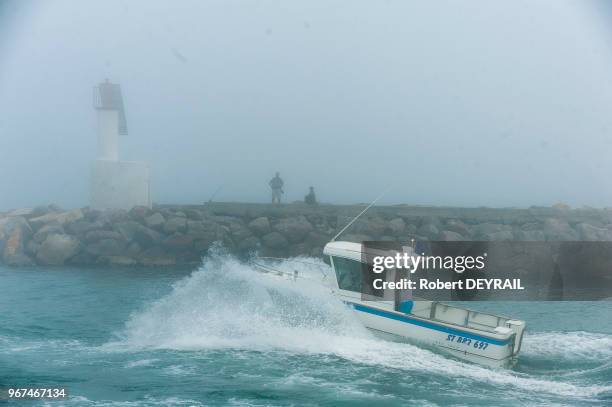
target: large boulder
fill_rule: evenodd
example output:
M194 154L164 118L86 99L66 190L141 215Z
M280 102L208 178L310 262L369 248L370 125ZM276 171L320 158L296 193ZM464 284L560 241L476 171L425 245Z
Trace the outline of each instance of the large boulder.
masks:
M175 256L169 253L160 246L153 246L143 252L138 259L141 264L147 266L166 266L175 265L177 262Z
M48 212L52 212L57 213L65 211L58 205L56 204L49 204L47 207Z
M78 253L80 245L78 240L71 236L59 234L52 234L47 237L38 250L36 256L39 263L47 265L62 265L69 259Z
M406 228L406 224L404 220L402 218L398 217L393 219L388 222L388 227L390 231L393 236L401 236L404 232Z
M87 233L85 237L85 242L90 243L96 242L105 239L125 240L122 234L116 231L106 230L94 230Z
M367 219L355 229L356 232L368 234L378 238L386 233L389 225L385 220L379 217L374 217Z
M104 226L101 222L91 222L85 219L84 219L66 224L64 228L71 234L79 236L85 236L89 232L93 230L100 229ZM45 228L46 226L42 228L41 229Z
M162 245L165 248L170 252L186 252L192 250L193 246L194 239L192 236L186 235L180 233L176 233L163 240Z
M590 241L607 241L612 240L612 233L606 228L600 228L584 222L576 225L576 231L579 233L581 240Z
M165 218L164 217L161 213L157 212L149 216L144 219L144 222L146 226L153 229L160 230L162 229L165 222Z
M418 229L416 225L412 223L407 223L406 228L404 235L404 236L408 236L412 237L417 233Z
M456 232L448 230L445 230L441 231L438 237L438 240L443 241L462 241L466 240L462 235Z
M335 220L332 216L329 220L329 223L331 227L336 233L349 224L353 220L355 215L351 216L341 211L335 218ZM357 224L362 221L358 219L351 227L352 232L353 231L357 230Z
M512 240L512 230L510 226L502 224L492 223L482 223L475 226L473 231L476 238L482 240L507 240L507 239L499 237L508 237L508 232L510 232L510 237L508 240Z
M97 218L97 220L105 225L112 227L113 224L130 220L129 214L126 210L122 209L108 209L101 212Z
M23 217L7 217L3 218L0 218L0 241L11 233L10 232L17 228L22 229L24 233L24 235L30 237L32 234L32 230L27 220Z
M32 212L28 215L26 216L28 219L32 217L38 217L46 214L50 212L51 210L49 206L45 205L41 205L34 208Z
M234 223L239 222L241 222L240 218L233 216L223 216L218 215L210 217L210 220L222 225L229 226Z
M136 242L131 242L125 250L125 255L134 258L138 257L142 250L141 246Z
M134 206L128 213L131 219L138 222L143 223L146 217L150 216L149 215L152 211L151 209L145 206Z
M252 236L253 235L251 231L245 226L241 223L236 222L234 223L233 223L229 226L231 235L233 239L235 242L239 242L248 238Z
M270 232L271 228L269 220L267 217L259 217L249 222L248 227L258 236L262 236Z
M289 247L288 253L284 254L284 256L296 257L305 256L309 255L312 250L312 249L306 242L302 242L302 243L295 244Z
M186 216L189 220L202 220L204 217L201 211L194 209L186 209L184 212Z
M530 221L524 223L520 225L520 229L524 231L529 231L542 230L542 224L536 221Z
M213 222L197 221L187 221L187 230L186 234L190 235L195 240L199 240L208 241L209 244L218 239L220 232L221 227Z
M123 240L111 239L102 239L86 246L86 252L94 256L118 256L123 254L127 243Z
M97 259L97 263L112 266L132 266L137 264L137 262L134 258L127 256L102 256Z
M422 236L427 238L428 239L434 240L438 237L439 233L439 230L435 223L434 223L426 222L428 223L423 223L419 228L417 232L419 236Z
M353 233L360 234L367 234L377 238L386 233L389 228L388 222L383 219L379 217L374 217L372 218L360 218L351 225L349 230ZM353 219L348 219L348 222L344 219L339 219L338 231L342 228L349 224Z
M42 227L34 234L33 239L38 243L42 243L49 235L54 234L65 234L63 227L57 224L53 223Z
M305 243L310 247L316 248L320 248L322 249L330 240L330 236L315 231L310 233L309 233L305 240Z
M16 209L11 211L8 213L8 217L31 217L35 210L34 208L19 208L21 209Z
M98 221L103 213L103 211L101 210L87 207L82 209L82 212L84 216L84 219L89 221L92 222Z
M14 255L5 259L6 264L10 266L17 267L26 267L35 265L35 262L32 260L33 259L24 253L18 253Z
M516 239L520 241L545 241L546 237L543 231L539 230L522 229L516 232Z
M457 219L449 219L446 223L444 227L445 230L451 231L459 234L463 236L470 236L471 232L469 227L462 221Z
M313 229L312 225L307 221L305 217L301 216L297 218L286 218L282 219L275 225L274 230L278 232L284 236L289 242L296 243L303 241L306 237Z
M39 243L32 239L31 239L26 243L25 248L25 252L27 255L35 258L37 252L40 247L40 243Z
M72 210L58 213L53 212L37 217L31 218L29 221L30 226L35 230L37 230L43 226L47 224L54 223L63 226L64 224L74 222L78 220L83 219L84 215L81 209L76 209Z
M561 219L553 218L549 218L544 220L543 230L547 240L552 241L573 241L578 240L579 237L577 232L573 229L571 227L567 221Z
M175 216L168 219L164 224L163 229L165 233L171 234L177 232L184 232L187 227L187 218L179 216Z
M279 232L273 231L263 236L262 240L265 246L274 249L282 249L288 247L289 243L287 239Z
M32 235L32 231L27 221L22 217L12 217L8 218L0 219L0 253L4 262L10 265L28 265L28 260L25 251L26 244Z
M187 220L187 232L190 233L196 233L211 229L211 226L215 226L217 225L211 222L210 223L199 220Z
M486 240L495 241L513 241L514 239L514 235L512 231L510 230L500 230L500 231L487 234L482 236L487 238L486 239Z
M259 238L255 236L251 236L243 240L238 243L238 249L242 252L250 252L256 250L261 246L261 242Z
M115 230L119 232L126 240L138 242L142 247L148 247L162 240L162 237L160 233L141 224L135 221L125 221L127 222L122 222L115 225Z

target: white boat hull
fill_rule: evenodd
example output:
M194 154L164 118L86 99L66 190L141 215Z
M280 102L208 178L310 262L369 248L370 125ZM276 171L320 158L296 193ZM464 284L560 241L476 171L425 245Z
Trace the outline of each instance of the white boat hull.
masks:
M396 340L406 340L436 347L445 352L461 359L486 365L504 367L513 364L515 360L513 353L514 345L514 335L503 337L476 333L469 330L459 329L451 325L423 319L410 315L352 302L346 302L354 310L359 320L368 328L378 333L394 336Z

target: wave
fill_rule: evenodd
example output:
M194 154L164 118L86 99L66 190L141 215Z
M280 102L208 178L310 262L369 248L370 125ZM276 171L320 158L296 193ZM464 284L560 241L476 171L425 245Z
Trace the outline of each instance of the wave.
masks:
M574 361L599 361L612 358L612 335L576 331L574 332L546 332L542 333L526 334L521 353L532 357L558 360L563 359Z
M205 405L195 400L173 397L161 398L147 397L143 400L129 401L97 400L92 400L82 396L71 396L67 400L61 401L61 405L89 406L96 407L121 407L174 406L187 406L192 407ZM43 402L42 405L46 407L58 407L58 400L57 400Z
M153 365L154 363L158 361L158 359L140 359L132 361L131 361L125 364L125 368L129 368L127 369L138 367L145 367Z
M31 353L68 352L81 351L88 348L81 341L69 339L51 339L41 340L25 339L20 337L6 336L0 336L0 354L10 355L16 353L23 353L27 352Z
M149 349L201 350L234 349L253 351L276 351L325 355L331 355L359 364L408 371L416 371L439 376L495 385L505 390L509 387L527 392L583 398L592 397L612 391L612 385L583 385L566 381L542 379L510 370L495 370L454 360L410 344L385 341L374 336L357 321L350 310L330 294L328 289L307 280L294 281L258 273L250 266L226 255L213 253L199 270L174 285L170 294L131 316L119 340L105 345L108 351L127 351ZM605 354L609 350L607 338L581 336L568 336L565 346L579 346L587 337L594 351ZM549 334L537 334L528 338L525 351L531 355L538 354L543 350ZM300 273L318 273L317 268L306 265L294 266L291 261L280 265L289 269L301 267ZM563 353L560 344L548 351L551 358ZM314 263L321 260L307 259Z

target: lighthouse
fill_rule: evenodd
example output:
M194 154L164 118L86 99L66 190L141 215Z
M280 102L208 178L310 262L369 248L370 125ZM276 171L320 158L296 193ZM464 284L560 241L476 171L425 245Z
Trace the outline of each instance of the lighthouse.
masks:
M121 161L119 154L119 136L128 135L127 123L120 84L111 83L108 79L94 88L93 97L93 105L96 112L97 126L97 157L92 166L91 183L91 207L95 209L124 209L128 210L135 206L144 206L151 207L150 184L150 172L147 163L135 161Z

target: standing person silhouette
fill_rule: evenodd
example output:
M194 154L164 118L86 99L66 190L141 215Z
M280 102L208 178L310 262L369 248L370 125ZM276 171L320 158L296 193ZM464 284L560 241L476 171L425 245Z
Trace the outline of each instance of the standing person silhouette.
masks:
M314 190L314 189L311 185L309 188L309 193L305 196L304 201L306 204L311 205L316 205L317 203L316 196Z
M276 172L275 177L273 178L269 181L269 185L272 191L272 203L274 204L275 203L280 204L282 194L284 193L283 188L284 183L280 176L279 172Z

